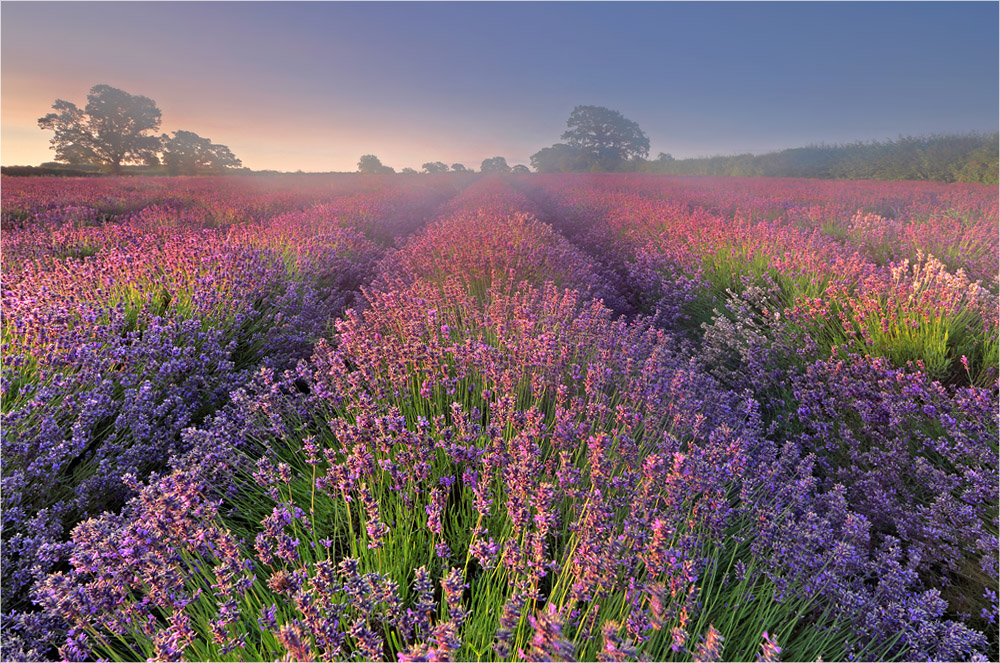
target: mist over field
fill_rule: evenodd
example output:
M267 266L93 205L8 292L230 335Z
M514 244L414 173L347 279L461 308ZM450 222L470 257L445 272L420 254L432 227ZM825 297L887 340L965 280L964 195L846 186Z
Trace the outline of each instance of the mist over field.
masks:
M1000 215L998 208L998 6L994 3L2 3L2 159L0 232L0 658L5 661L865 661L998 660Z

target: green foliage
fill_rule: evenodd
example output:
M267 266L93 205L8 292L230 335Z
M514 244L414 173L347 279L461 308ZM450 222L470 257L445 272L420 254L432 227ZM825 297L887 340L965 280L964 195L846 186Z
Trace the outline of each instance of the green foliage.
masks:
M837 306L845 325L832 337L826 337L830 347L845 353L852 352L887 358L895 367L904 368L910 363L920 365L931 378L946 383L961 383L985 387L995 383L997 366L1000 358L995 330L987 326L980 312L971 307L928 312L907 307L904 302L887 297L878 299L876 305L865 308L858 306Z
M765 251L753 250L739 244L721 245L713 252L704 254L701 259L702 273L708 287L699 291L698 296L686 305L686 310L696 328L714 321L718 315L729 313L724 310L720 313L719 309L723 302L753 286L762 287L773 293L774 300L772 314L793 306L795 301L801 297L810 298L822 296L826 288L828 278L818 275L802 274L794 275L786 274L772 264L772 256Z
M817 145L758 155L746 154L675 160L665 159L642 163L639 170L643 172L678 175L797 177L837 179L916 180L952 182L975 182L994 185L998 183L998 134L972 134L959 135L936 135L925 137L901 137L896 140L863 142L839 145Z
M37 166L4 166L0 168L0 172L3 176L22 177L30 176L43 177L51 177L55 176L70 177L85 177L98 175L98 173L91 170L85 170L82 168L69 168L57 165L52 167L48 166L35 167Z

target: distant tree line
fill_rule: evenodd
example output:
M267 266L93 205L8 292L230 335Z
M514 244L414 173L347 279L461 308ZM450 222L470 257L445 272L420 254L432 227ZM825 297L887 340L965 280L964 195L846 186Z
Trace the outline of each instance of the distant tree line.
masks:
M567 122L568 129L562 136L563 142L543 149L531 156L531 164L536 171L550 173L591 172L634 172L681 175L705 175L897 180L928 180L950 182L998 183L1000 134L947 134L921 137L901 137L896 140L861 142L839 145L815 145L759 155L746 154L677 160L662 151L655 160L648 160L649 140L636 123L609 109L595 106L576 106Z
M37 120L41 129L54 131L51 144L56 153L56 161L75 167L97 166L114 175L122 174L124 164L140 164L149 168L155 168L162 165L170 175L194 175L204 173L220 173L243 165L226 145L217 144L191 131L174 131L172 136L165 134L157 135L161 121L161 113L153 100L106 85L95 85L89 92L87 105L82 109L73 103L57 98L52 107L53 111Z
M508 173L523 174L531 172L529 168L519 164L512 167L508 164L505 158L500 155L482 160L480 172L486 174L503 174ZM369 154L361 157L358 163L358 172L364 174L390 174L396 172L394 168L384 165L377 156ZM453 163L450 168L445 162L438 161L424 163L421 167L424 174L441 174L450 172L457 173L474 173L475 171L460 163ZM401 174L418 174L415 169L407 167L401 170Z
M83 177L96 176L101 174L99 170L78 168L71 168L61 164L48 163L41 166L6 166L0 167L0 174L5 176L24 177L33 176L56 177Z
M920 180L950 182L972 182L997 185L1000 168L999 133L981 134L972 133L915 137L901 137L895 140L863 142L838 145L815 145L758 155L746 154L675 160L663 153L655 160L631 164L637 172L679 175L708 175L890 180Z
M949 134L835 145L815 145L758 155L744 154L678 160L661 151L655 160L648 160L650 141L637 123L624 117L620 112L598 106L578 106L573 109L560 142L540 150L530 157L532 168L541 173L630 172L684 175L704 175L943 181L998 184L998 133ZM53 103L52 112L38 119L40 128L54 132L51 142L59 164L43 164L55 174L90 174L96 169L118 175L130 164L140 164L140 172L185 175L231 172L243 165L229 148L185 129L158 135L162 115L153 100L104 85L91 88L85 108L59 98ZM482 160L481 174L530 173L525 165L510 166L502 155ZM424 174L474 173L463 164L435 161L422 164ZM365 154L358 161L358 172L369 174L396 173L375 155ZM4 167L3 174L41 174L46 171L25 167ZM403 168L402 173L418 173L414 168Z

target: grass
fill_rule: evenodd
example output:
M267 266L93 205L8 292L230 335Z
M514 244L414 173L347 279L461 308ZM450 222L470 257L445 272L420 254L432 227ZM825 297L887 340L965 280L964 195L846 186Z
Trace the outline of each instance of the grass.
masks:
M822 297L827 287L830 277L823 275L787 274L772 265L773 257L765 251L748 249L739 245L722 245L713 252L703 254L701 260L702 276L709 286L700 290L696 299L685 307L691 322L691 330L700 330L703 325L712 323L718 315L729 315L722 304L733 295L738 295L751 286L763 287L774 294L775 313L790 307L800 298Z

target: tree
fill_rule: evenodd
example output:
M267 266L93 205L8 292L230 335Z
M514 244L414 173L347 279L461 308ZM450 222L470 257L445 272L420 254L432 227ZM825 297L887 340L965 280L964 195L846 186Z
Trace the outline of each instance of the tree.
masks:
M550 147L544 148L530 157L532 168L541 173L584 172L591 170L591 161L587 153L563 143L558 143Z
M403 167L400 172L403 174L416 174L418 171L410 167Z
M511 168L507 163L505 158L501 156L497 156L483 160L481 166L481 173L507 173L511 172Z
M359 159L358 166L358 172L366 174L386 174L396 172L393 168L383 165L378 157L374 155L364 155Z
M163 161L171 175L195 175L201 172L222 172L229 168L241 167L242 163L225 145L214 144L207 138L203 138L192 131L174 131L174 137L169 137L165 133L162 137L163 151Z
M78 143L72 143L64 146L61 150L57 150L57 160L63 161L71 165L101 165L99 158L96 157L91 150ZM155 159L155 153L150 156Z
M567 121L568 129L562 136L569 146L584 153L602 170L615 170L622 162L630 159L645 158L649 152L649 139L635 122L627 119L618 112L600 106L576 106Z
M453 163L450 169L454 172L473 172L467 168L464 164L458 163Z
M154 101L146 97L133 95L107 85L97 85L91 88L85 109L81 110L73 103L57 98L52 107L54 111L38 119L39 128L56 132L50 142L56 153L56 160L74 164L86 164L101 165L114 174L120 174L122 163L144 163L160 149L160 138L154 133L160 128L161 114Z
M430 162L422 164L422 169L429 174L436 174L448 172L448 165L439 161L437 162Z
M530 174L530 169L522 164L518 164L512 168L511 172L515 174Z

